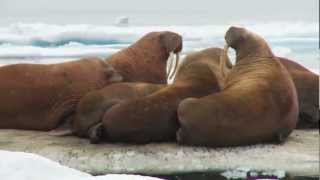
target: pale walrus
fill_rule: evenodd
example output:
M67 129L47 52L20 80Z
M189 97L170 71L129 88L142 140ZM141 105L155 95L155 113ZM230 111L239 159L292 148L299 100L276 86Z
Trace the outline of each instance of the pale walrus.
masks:
M228 74L222 91L202 98L189 98L181 102L178 108L178 116L181 127L177 133L177 141L182 144L204 146L234 146L276 141L283 141L296 126L298 115L298 101L295 88L288 72L274 55L266 42L262 37L243 28L237 27L232 27L226 32L225 39L227 44L236 50L236 63Z
M138 81L156 83L166 83L167 78L166 71L166 62L171 52L178 53L182 48L182 37L176 33L164 31L165 32L153 32L149 33L132 45L125 49L108 58L104 61L94 58L57 64L48 65L22 64L4 66L0 68L0 80L1 84L0 93L0 128L39 130L51 130L55 128L64 120L72 116L79 99L92 90L99 89L113 82L126 81Z
M298 97L299 101L299 120L297 124L297 128L319 128L320 113L319 106L319 75L316 74L303 67L303 66L291 60L285 58L279 57L282 64L286 67L292 78L296 87Z
M172 85L170 85L152 94L145 97L132 99L118 104L109 109L105 114L102 120L102 124L95 127L91 137L95 142L99 142L99 138L105 141L112 142L146 143L151 142L170 141L175 139L175 134L179 126L177 119L177 115L176 111L179 103L182 100L189 97L199 97L207 95L211 93L220 91L224 78L221 72L221 68L221 67L228 66L222 69L228 70L231 65L228 59L223 61L223 66L220 61L220 56L223 50L218 48L210 48L205 50L188 55L178 70L177 74Z

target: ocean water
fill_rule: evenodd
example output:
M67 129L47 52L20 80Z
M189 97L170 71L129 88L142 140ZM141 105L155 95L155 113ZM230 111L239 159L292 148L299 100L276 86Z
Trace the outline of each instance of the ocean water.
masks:
M268 42L276 55L290 58L305 66L313 71L318 73L320 60L319 53L319 31L317 22L298 22L294 23L290 22L276 22L272 23L253 23L231 24L197 25L175 25L169 26L159 25L155 26L141 25L137 25L133 26L125 24L117 25L104 25L74 24L64 25L37 23L28 24L22 23L16 23L0 26L0 65L19 63L52 63L63 62L83 57L93 56L106 57L124 48L133 43L149 31L160 31L167 30L177 32L183 36L184 45L182 54L214 46L223 47L224 43L224 34L230 25L238 25L243 26L263 36ZM230 52L230 56L234 58L234 53Z

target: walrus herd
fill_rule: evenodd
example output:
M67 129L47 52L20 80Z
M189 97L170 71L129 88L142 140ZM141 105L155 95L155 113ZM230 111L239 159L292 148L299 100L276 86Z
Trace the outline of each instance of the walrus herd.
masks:
M226 45L224 49L216 47L212 47L186 55L178 66L180 53L183 47L182 36L171 31L152 32L147 34L130 46L105 59L93 58L87 58L64 63L47 65L27 64L8 65L0 67L0 129L19 129L49 131L53 135L73 135L84 138L89 138L92 143L109 142L120 142L142 144L153 142L163 142L174 141L184 145L216 147L247 145L261 143L282 143L295 128L319 128L320 113L319 106L319 75L315 74L294 61L274 55L268 44L261 36L242 27L230 27L225 34ZM232 65L227 54L229 46L236 51L236 63ZM167 83L168 77L176 74L171 84ZM175 65L168 61L175 54Z

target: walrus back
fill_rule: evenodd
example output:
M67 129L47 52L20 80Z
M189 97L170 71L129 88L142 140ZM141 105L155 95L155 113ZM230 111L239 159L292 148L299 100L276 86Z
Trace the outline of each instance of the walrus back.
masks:
M49 130L55 127L63 117L69 113L75 105L81 96L83 96L86 92L107 84L107 78L105 72L105 67L101 66L102 61L94 60L87 60L82 60L56 64L47 65L31 64L21 64L4 66L0 68L0 80L2 83L2 87L0 90L0 99L3 103L0 107L0 115L1 119L0 128L28 129L33 130Z

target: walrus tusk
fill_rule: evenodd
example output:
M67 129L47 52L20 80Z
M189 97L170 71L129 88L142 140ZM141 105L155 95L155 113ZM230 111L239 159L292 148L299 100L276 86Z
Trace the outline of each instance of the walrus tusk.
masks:
M172 68L172 64L174 59L174 52L172 52L174 51L170 52L167 62L169 62L169 65L167 67L167 75L166 73L167 79L170 75L170 72Z
M179 53L176 53L176 59L174 68L170 76L169 75L169 79L172 79L175 74L176 73L179 62Z
M227 56L229 46L227 45L225 45L223 51L221 52L220 59L220 69L223 79L225 79L227 74L226 65L227 67L227 60L228 54Z

